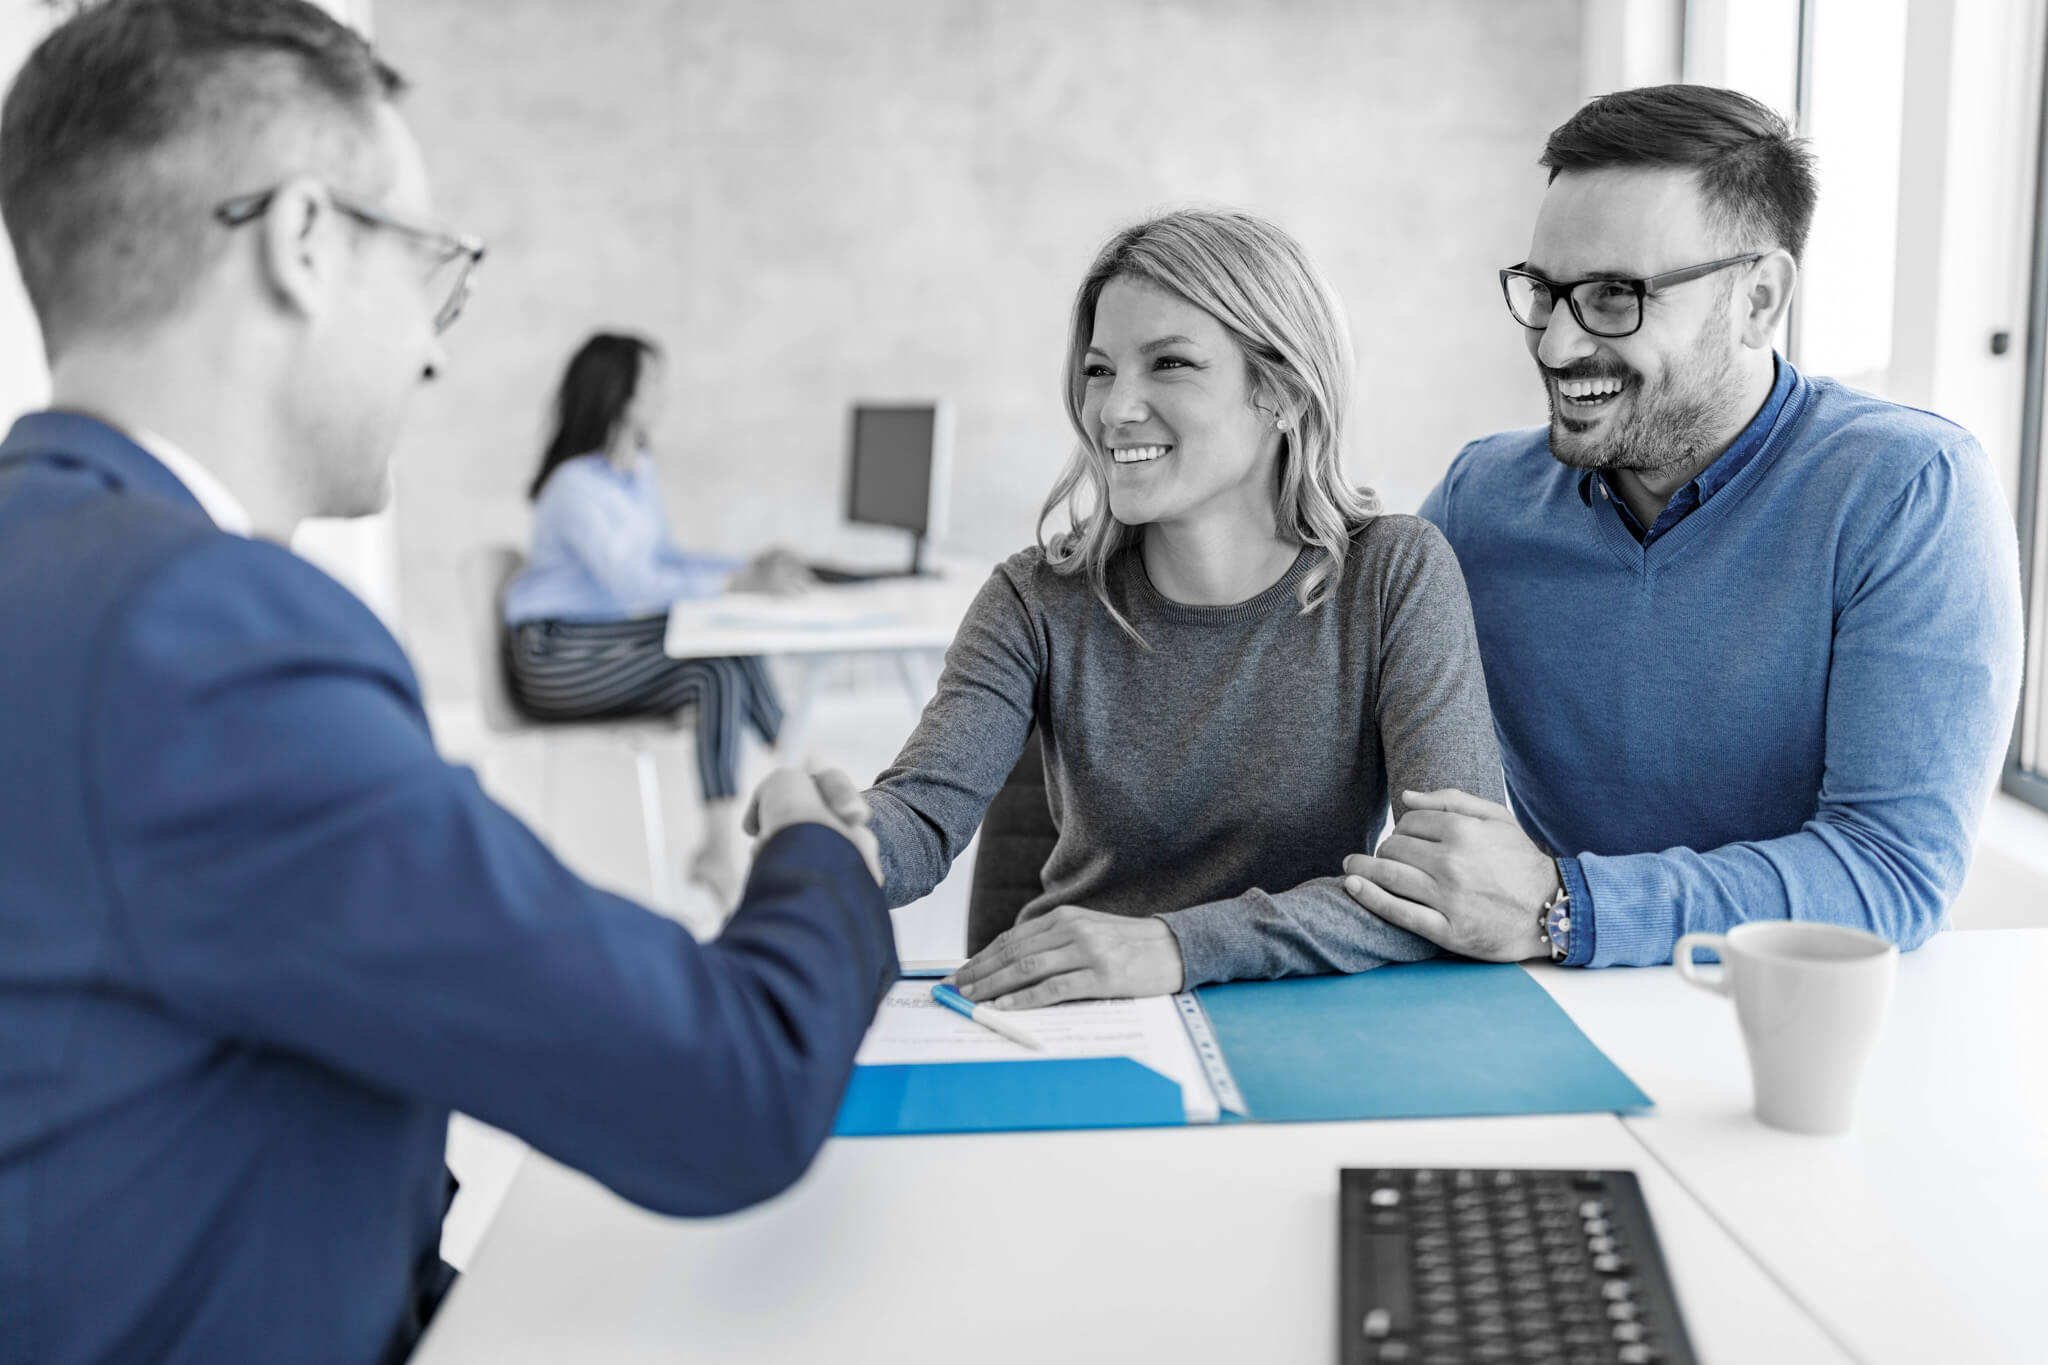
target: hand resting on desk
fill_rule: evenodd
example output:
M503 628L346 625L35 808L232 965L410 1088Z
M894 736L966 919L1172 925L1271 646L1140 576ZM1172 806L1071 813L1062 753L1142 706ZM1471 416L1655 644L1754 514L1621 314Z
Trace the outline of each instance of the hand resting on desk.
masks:
M772 548L754 557L745 567L727 578L726 589L731 592L789 596L799 595L809 590L815 580L808 566L790 551L779 548Z
M1538 914L1559 885L1556 864L1529 839L1506 807L1453 789L1427 793L1404 792L1405 813L1374 856L1355 854L1344 859L1345 890L1368 911L1451 952L1488 961L1518 961L1549 954L1537 927Z
M1178 992L1184 981L1184 965L1178 941L1164 921L1152 916L1129 917L1064 904L1046 914L1007 930L949 978L967 999L1005 1009L1026 1009L1073 1000L1152 996Z
M869 827L869 806L847 774L834 769L812 774L796 768L778 768L757 788L743 819L743 831L761 844L785 827L803 823L819 823L840 833L854 844L878 886L883 881L877 840Z

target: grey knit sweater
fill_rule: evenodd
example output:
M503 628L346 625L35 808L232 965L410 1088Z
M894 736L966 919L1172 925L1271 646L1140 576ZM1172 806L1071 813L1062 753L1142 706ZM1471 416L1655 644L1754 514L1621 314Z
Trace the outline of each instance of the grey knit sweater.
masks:
M1306 547L1282 580L1249 601L1219 608L1175 604L1154 589L1135 550L1109 565L1109 593L1152 648L1125 636L1080 575L1056 575L1035 547L998 566L961 623L933 700L894 764L868 793L892 907L927 895L971 838L1036 721L1043 736L1048 798L1060 838L1044 870L1045 893L1022 910L1020 922L1067 903L1125 915L1161 914L1183 950L1187 984L1356 970L1433 955L1434 946L1365 912L1341 890L1341 858L1374 845L1394 791L1451 788L1502 800L1499 760L1465 587L1454 554L1436 529L1413 516L1381 515L1355 533L1334 593L1304 617L1295 590L1323 553Z

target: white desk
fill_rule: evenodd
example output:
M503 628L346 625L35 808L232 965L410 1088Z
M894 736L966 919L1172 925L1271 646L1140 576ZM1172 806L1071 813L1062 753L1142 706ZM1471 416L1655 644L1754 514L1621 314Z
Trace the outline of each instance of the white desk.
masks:
M1822 1364L1847 1359L1608 1115L1509 1119L1227 1126L1211 1128L833 1140L798 1187L767 1205L726 1219L686 1222L649 1215L542 1157L529 1156L491 1230L415 1358L416 1365L517 1365L521 1362L875 1362L953 1355L985 1365L1055 1362L1321 1362L1335 1359L1337 1169L1347 1165L1491 1165L1636 1167L1703 1360L1731 1365Z
M1626 1126L1801 1304L1864 1362L2040 1362L2048 1355L2048 1037L2048 929L1948 932L1901 960L1897 992L1873 1061L1855 1129L1841 1138L1794 1137L1764 1127L1753 1117L1747 1064L1730 1002L1684 985L1670 968L1586 973L1542 968L1534 974L1598 1045L1652 1096L1657 1108Z
M937 677L930 660L949 647L961 618L987 579L992 564L948 556L937 563L933 576L816 587L801 596L782 598L745 594L679 602L671 608L663 649L673 658L767 655L789 659L800 669L798 691L778 748L788 755L799 754L806 737L818 663L832 656L878 652L894 654L913 705L921 708L931 695Z
M1329 1360L1333 1353L1335 1170L1344 1164L1613 1165L1639 1170L1696 1344L1708 1362L1856 1360L1871 1365L2041 1360L2041 1286L2048 1281L2048 929L1949 933L1902 961L1899 988L1854 1134L1827 1140L1773 1132L1751 1118L1746 1067L1729 1002L1683 985L1669 969L1533 973L1658 1104L1655 1114L1626 1122L1606 1116L833 1141L798 1188L767 1206L727 1219L691 1224L641 1213L580 1177L533 1157L418 1359L426 1365L567 1359L889 1361L942 1342L983 1360Z

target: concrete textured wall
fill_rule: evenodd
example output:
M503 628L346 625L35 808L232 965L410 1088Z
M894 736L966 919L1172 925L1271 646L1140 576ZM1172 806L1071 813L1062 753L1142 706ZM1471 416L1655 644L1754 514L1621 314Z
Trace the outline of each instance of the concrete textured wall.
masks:
M598 325L643 329L670 352L670 410L658 435L674 521L685 544L740 551L778 542L859 560L898 554L899 541L839 524L846 404L856 397L948 396L958 409L950 544L994 557L1029 542L1043 495L1071 447L1058 396L1065 318L1077 277L1110 231L1150 210L1189 204L1232 204L1271 216L1301 237L1346 299L1360 356L1361 419L1350 468L1398 510L1412 510L1466 438L1540 418L1540 394L1492 273L1523 255L1542 180L1533 163L1545 132L1575 106L1579 55L1578 0L732 0L403 0L378 6L379 45L415 83L406 110L428 153L443 217L491 242L479 295L451 338L451 371L418 402L398 468L404 631L431 695L455 701L472 693L457 579L460 553L490 539L525 539L529 478L552 385L571 346Z

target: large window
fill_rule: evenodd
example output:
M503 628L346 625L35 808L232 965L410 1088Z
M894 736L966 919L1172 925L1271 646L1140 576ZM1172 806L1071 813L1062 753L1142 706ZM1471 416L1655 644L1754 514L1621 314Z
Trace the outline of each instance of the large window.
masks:
M2048 811L2048 478L2043 477L2043 410L2048 398L2048 90L2043 93L2039 143L2042 172L2038 176L2031 289L2026 348L2027 371L2016 500L2028 626L2024 693L2004 786L2011 793Z
M1996 466L2016 514L2027 602L2026 685L2003 785L2008 792L2048 811L2048 466L2043 450L2048 401L2048 113L2043 97L2048 31L2038 0L1685 0L1685 78L1742 89L1779 109L1810 139L1820 163L1822 192L1783 349L1799 368L1952 417L1977 434Z

